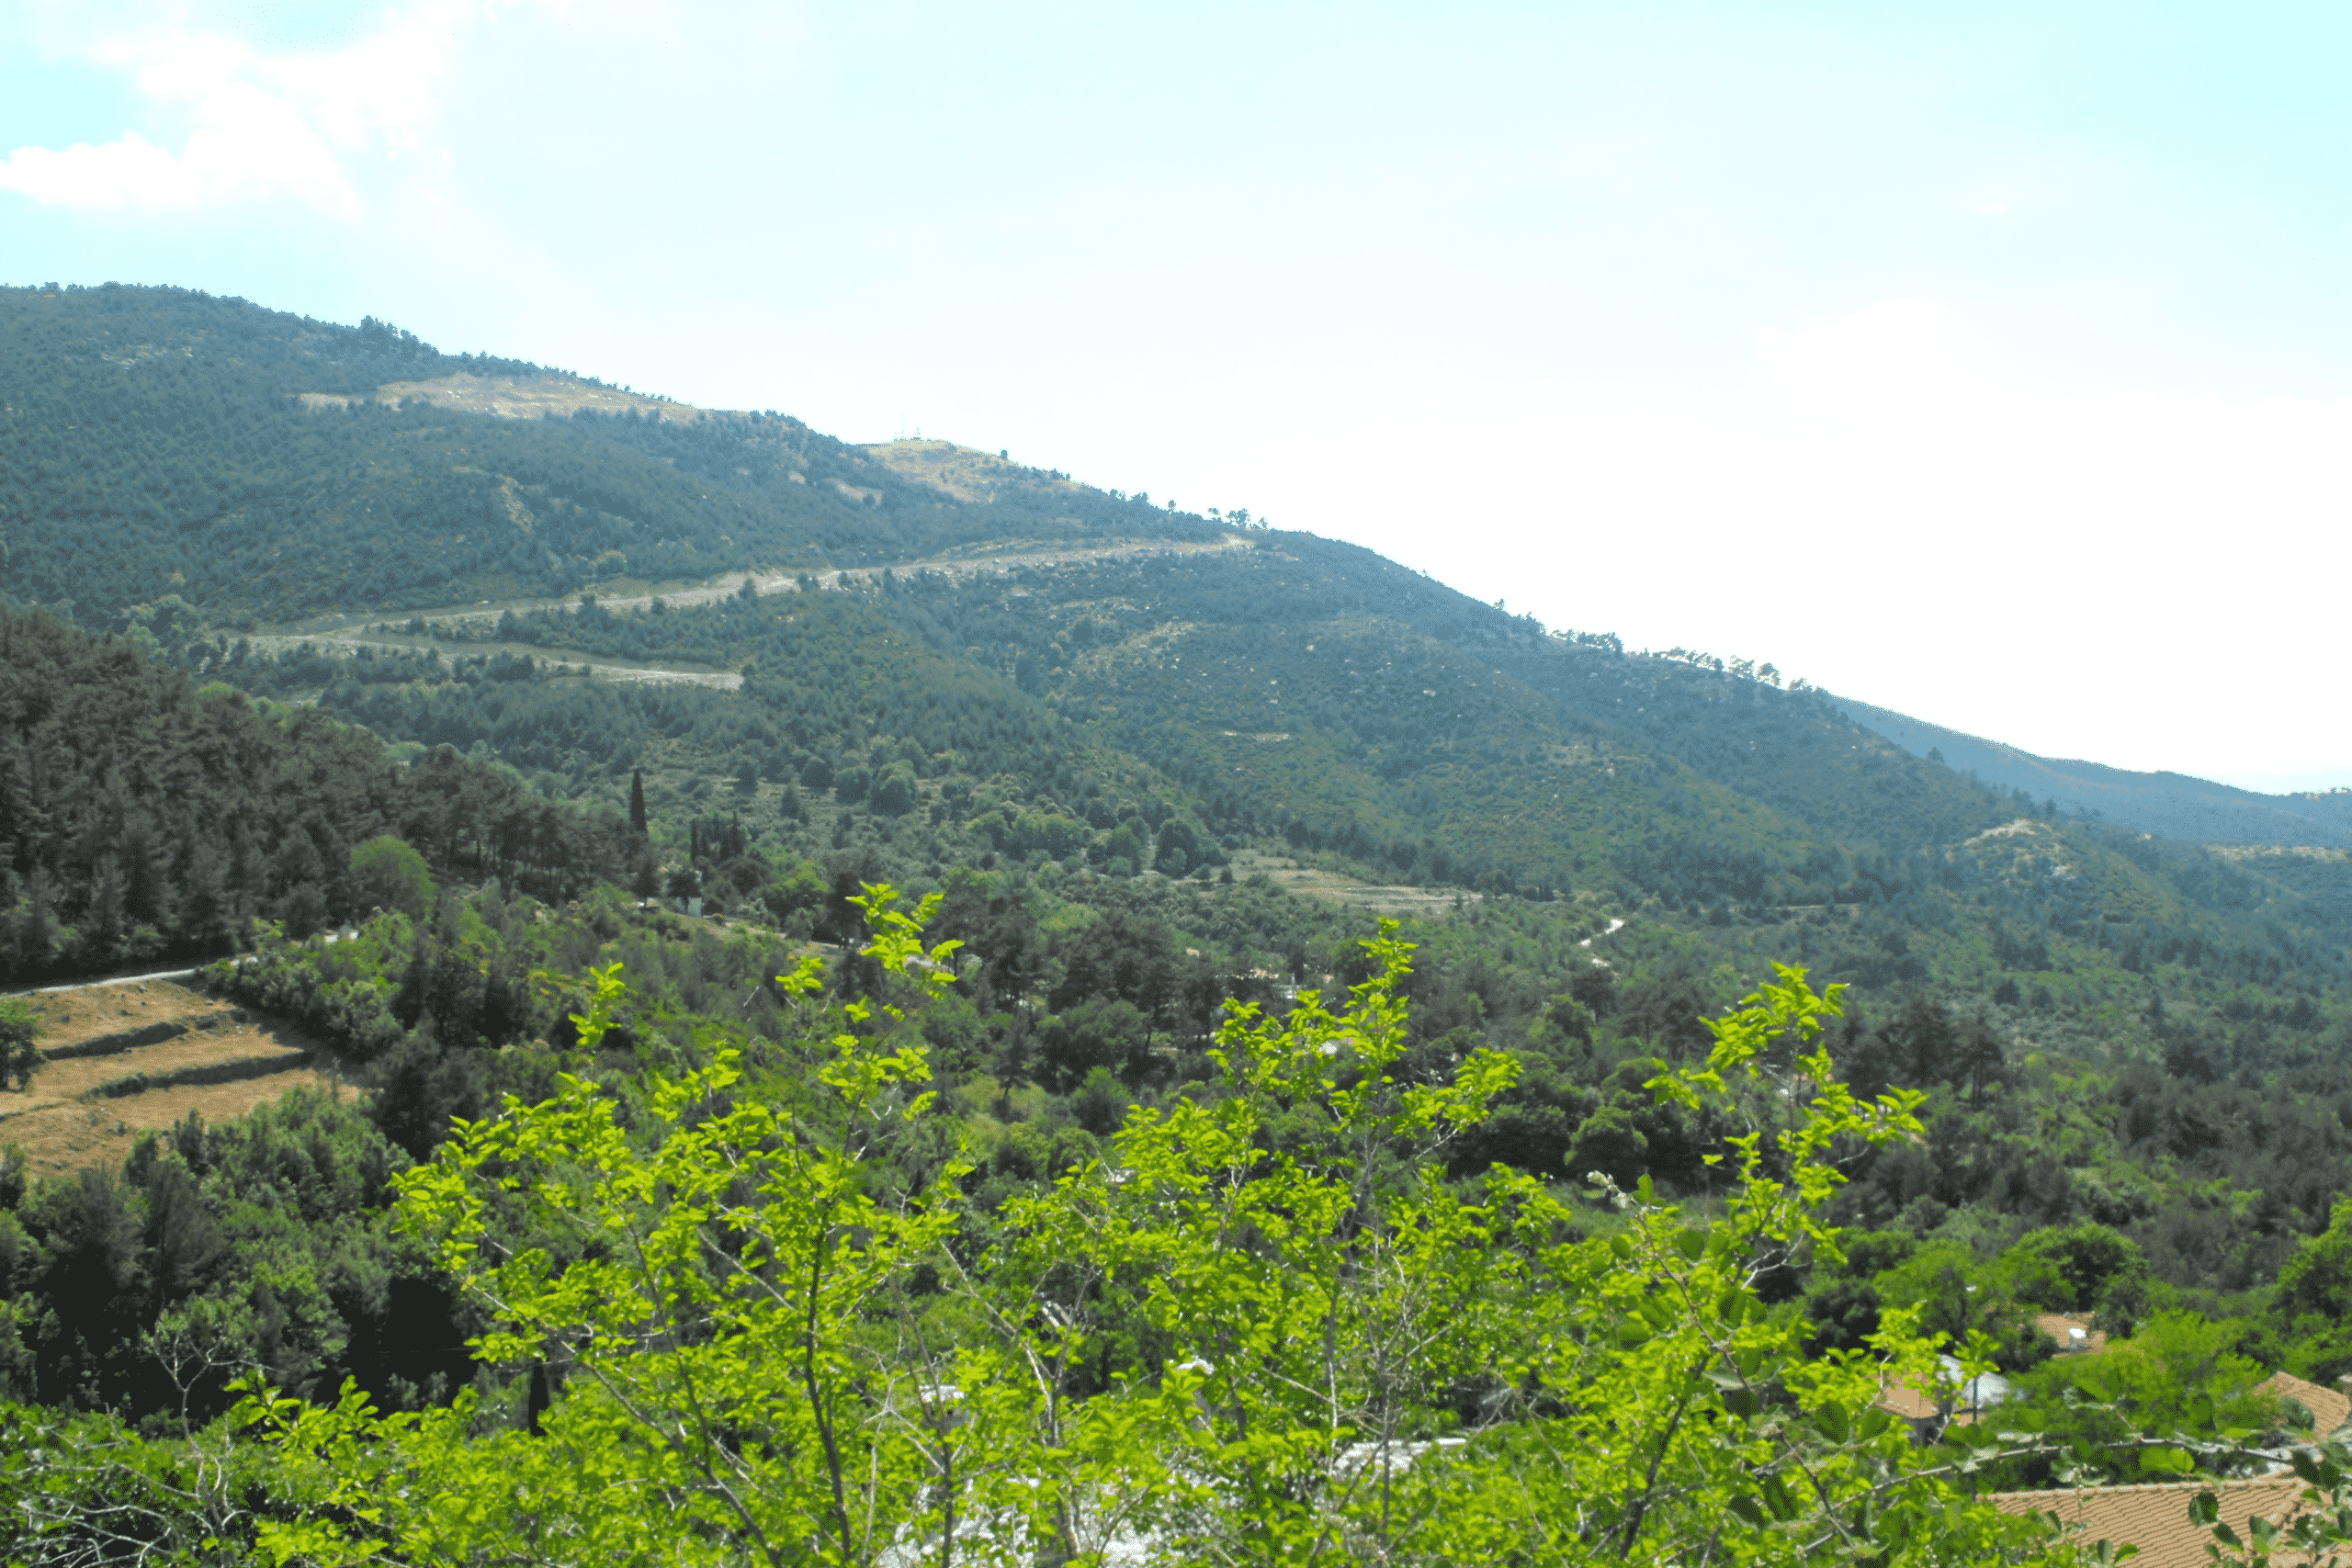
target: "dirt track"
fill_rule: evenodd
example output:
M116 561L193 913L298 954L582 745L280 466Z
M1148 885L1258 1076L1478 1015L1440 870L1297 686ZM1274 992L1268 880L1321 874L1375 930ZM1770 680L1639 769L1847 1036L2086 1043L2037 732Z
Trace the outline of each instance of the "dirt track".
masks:
M418 619L447 625L494 622L504 615L578 609L577 596L456 604L399 613L330 616L254 635L249 642L260 651L284 653L306 645L347 654L362 647L476 657L501 652L570 666L599 679L703 685L729 691L741 687L740 672L573 653L519 643L454 642L370 628ZM1025 568L1131 558L1158 554L1194 554L1248 547L1248 540L1238 534L1205 542L1129 540L1071 547L994 547L986 553L936 557L883 566L827 570L818 574L829 587L844 575L854 581L873 581L886 571L967 578ZM697 581L644 586L644 591L596 595L599 605L611 610L642 610L658 598L675 607L714 603L735 595L748 580L761 594L799 591L797 573L737 571Z

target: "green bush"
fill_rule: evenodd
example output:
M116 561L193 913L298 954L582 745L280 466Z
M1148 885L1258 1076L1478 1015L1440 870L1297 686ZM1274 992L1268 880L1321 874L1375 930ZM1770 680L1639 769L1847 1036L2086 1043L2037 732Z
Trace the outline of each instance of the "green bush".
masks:
M36 1042L44 1029L31 1007L20 998L0 998L0 1080L11 1081L17 1089L26 1089L43 1057Z
M390 835L381 835L355 846L350 854L350 869L356 895L362 904L407 916L411 920L422 920L433 911L435 889L424 857L404 840Z

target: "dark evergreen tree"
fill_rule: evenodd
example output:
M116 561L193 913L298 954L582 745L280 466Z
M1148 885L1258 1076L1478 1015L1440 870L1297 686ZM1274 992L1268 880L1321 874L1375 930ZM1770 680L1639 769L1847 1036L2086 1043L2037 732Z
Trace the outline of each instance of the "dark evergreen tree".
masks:
M632 829L639 835L647 834L648 829L648 818L641 770L632 770L632 778L629 805L629 819Z
M427 872L449 879L490 879L540 897L570 897L621 868L619 823L544 797L514 777L442 745L401 766L375 737L312 707L259 704L220 684L198 688L187 673L125 639L92 636L43 613L0 604L0 981L216 952L241 935L247 916L280 919L297 936L365 911L375 898L354 875L353 847L393 840L414 846Z

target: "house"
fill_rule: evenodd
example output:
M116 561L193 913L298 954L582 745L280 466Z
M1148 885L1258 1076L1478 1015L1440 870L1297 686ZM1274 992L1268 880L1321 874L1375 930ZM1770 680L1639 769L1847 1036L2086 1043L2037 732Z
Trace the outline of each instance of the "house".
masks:
M2036 1328L2051 1340L2059 1353L2095 1353L2106 1348L2109 1338L2106 1332L2094 1328L2090 1315L2052 1313L2035 1314L2033 1320Z
M2203 1568L2211 1534L2190 1520L2188 1506L2201 1491L2212 1490L2220 1506L2220 1518L2244 1538L2249 1518L2258 1516L2282 1525L2301 1510L2304 1483L2281 1463L2267 1476L2236 1479L2200 1478L2186 1482L2091 1487L2078 1490L2005 1493L1991 1497L1996 1506L2011 1514L2053 1513L2086 1542L2107 1541L2137 1547L2136 1568ZM2352 1394L2278 1371L2256 1386L2258 1391L2301 1406L2312 1415L2314 1436L2325 1437L2352 1421Z
M2013 1515L2055 1514L2061 1523L2086 1543L2104 1541L2138 1548L2133 1568L2205 1568L2211 1531L2190 1520L2189 1506L2200 1492L2211 1490L2216 1496L2221 1519L2245 1538L2250 1518L2258 1516L2281 1524L2301 1510L2302 1481L2290 1474L2236 1480L2208 1478L2176 1483L2091 1487L2079 1490L2000 1493L1988 1499L1998 1508Z
M1932 1442L1948 1425L1972 1425L1988 1410L2008 1399L2012 1392L2007 1380L1995 1372L1964 1379L1959 1360L1945 1354L1939 1357L1940 1381L1947 1393L1939 1404L1936 1391L1898 1380L1884 1381L1873 1406L1907 1423L1917 1443Z
M1910 1427L1915 1443L1923 1444L1932 1442L1945 1425L1946 1417L1930 1395L1908 1382L1890 1380L1882 1383L1879 1397L1873 1402L1874 1407L1903 1421Z

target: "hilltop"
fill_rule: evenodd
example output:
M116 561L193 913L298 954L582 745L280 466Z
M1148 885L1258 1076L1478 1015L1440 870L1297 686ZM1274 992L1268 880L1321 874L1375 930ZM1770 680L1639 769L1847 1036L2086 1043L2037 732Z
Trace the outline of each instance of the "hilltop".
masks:
M570 591L612 580L700 579L726 570L820 569L905 559L1011 536L1057 542L1102 536L1201 537L1209 525L1044 475L999 475L986 510L950 501L936 486L785 416L691 410L523 362L443 352L385 323L339 327L185 290L109 288L82 290L0 289L0 434L12 459L0 474L0 539L6 541L6 590L18 600L80 606L98 624L130 605L175 595L223 627L319 614Z

